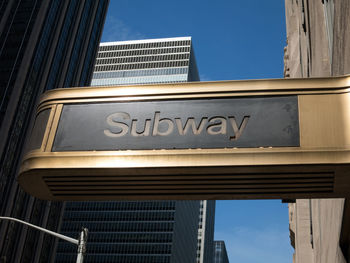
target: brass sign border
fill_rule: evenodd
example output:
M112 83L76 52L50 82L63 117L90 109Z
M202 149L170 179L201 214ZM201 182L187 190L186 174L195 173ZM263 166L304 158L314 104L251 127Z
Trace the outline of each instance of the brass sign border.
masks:
M81 88L76 88L52 90L43 95L38 108L38 112L51 107L51 111L44 138L41 148L25 154L18 178L20 182L25 174L30 174L34 171L44 171L48 169L57 168L69 171L94 168L94 175L102 176L108 170L116 176L122 176L129 173L139 174L141 169L151 169L157 175L157 169L169 168L182 172L192 168L203 171L207 168L225 167L239 170L242 166L259 167L264 167L268 170L274 166L293 166L307 167L311 165L327 166L326 170L339 173L340 177L335 176L334 192L344 194L348 186L346 175L350 161L350 136L347 135L350 130L350 121L336 114L342 110L350 115L350 75L333 78L253 80L249 81L233 81L186 83L115 87ZM297 95L299 107L300 147L231 148L219 149L138 150L74 152L51 152L53 142L57 129L61 112L64 104L108 102L191 99L202 98L269 96L280 96L282 95ZM326 137L322 138L318 135L318 129L324 125L319 123L330 118L330 125L336 126L339 122L342 127L331 127L329 131L325 131ZM317 120L311 119L315 117L307 112L312 111L314 106L322 112L316 116ZM217 194L216 199L229 198L229 196ZM305 134L311 129L317 134ZM333 197L333 194L324 194L324 197ZM98 168L105 168L98 172ZM151 198L161 199L155 196Z
M84 165L91 167L98 165L95 159L90 166L87 156L94 156L98 159L104 159L103 163L110 158L114 164L117 159L120 166L124 167L130 157L134 160L130 167L140 167L148 163L149 156L153 158L152 162L162 166L166 164L176 165L180 163L185 166L190 165L205 165L213 162L213 155L221 157L225 162L219 161L220 165L246 165L246 161L238 161L236 156L231 161L224 156L249 155L254 155L260 165L288 164L292 158L296 164L325 163L341 162L347 159L350 147L346 147L333 149L316 147L304 149L301 135L301 147L262 147L257 150L250 148L199 149L155 150L131 150L109 151L98 151L86 152L82 151L66 152L51 152L61 113L64 104L83 103L135 101L190 99L213 97L232 97L237 95L247 97L254 96L302 95L299 92L309 92L305 95L350 94L350 75L332 78L286 79L204 82L149 85L134 86L73 88L52 90L43 95L38 108L38 113L43 110L52 107L51 113L45 133L48 138L46 144L42 144L42 149L27 154L23 159L28 161L39 158L48 158L53 157L59 162L58 157L67 158L84 159ZM203 162L192 163L194 156L198 156ZM336 160L332 156L337 152L340 156ZM299 112L299 121L301 129L304 124L300 123L302 118ZM295 154L300 154L304 157L296 159ZM189 157L192 164L186 164ZM261 94L260 90L269 90ZM271 163L272 159L280 161ZM270 158L275 154L277 158ZM299 106L300 108L300 100L298 96ZM184 156L183 160L178 156ZM77 167L79 162L75 162ZM284 87L282 92L281 85ZM44 155L39 154L43 151ZM173 159L170 163L169 158Z
M50 104L70 103L106 102L124 101L155 100L176 99L206 98L209 97L236 97L265 96L296 95L319 94L333 94L346 93L350 92L350 75L340 76L341 77L323 78L295 79L275 79L253 80L216 81L208 82L197 82L169 84L147 85L120 86L116 87L90 87L78 88L60 89L51 90L45 93L41 98L38 111L43 107Z

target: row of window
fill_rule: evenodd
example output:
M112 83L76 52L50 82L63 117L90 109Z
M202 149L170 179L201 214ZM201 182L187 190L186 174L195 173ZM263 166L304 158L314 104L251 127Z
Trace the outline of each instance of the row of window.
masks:
M151 76L168 75L187 74L188 72L188 67L180 67L178 68L171 68L155 69L135 70L126 71L106 72L94 72L93 75L93 79L115 78L131 77L142 76Z
M92 232L133 232L164 232L164 231L168 232L173 231L174 222L163 222L159 221L155 222L139 222L132 221L128 222L106 222L102 223L98 222L84 222L83 226L88 228ZM81 222L64 222L62 225L62 232L79 232L82 226Z
M135 49L154 48L166 47L183 46L188 46L191 44L190 40L184 40L182 41L172 41L144 43L140 43L121 45L101 46L99 47L99 51L122 50L131 49Z
M91 86L110 86L129 85L147 84L174 83L183 82L187 82L187 75L173 75L171 76L167 75L165 76L141 77L126 78L106 79L100 79L94 80L91 82Z
M148 63L128 64L108 65L99 66L95 66L95 72L105 71L124 70L140 69L153 68L161 68L178 67L182 67L190 65L188 60L180 60L178 61L174 61L154 62Z
M150 232L152 233L136 232L129 233L121 232L93 232L89 231L89 241L100 242L122 242L129 243L131 242L136 243L155 242L153 243L166 242L171 242L173 236L173 232ZM79 234L79 233L75 231L73 232L65 232L65 235L76 238ZM61 242L65 243L64 241Z
M131 255L99 254L89 254L87 251L87 255L84 258L84 263L109 263L113 262L132 263L170 263L170 255ZM76 261L76 252L68 254L58 253L56 257L56 263L70 263Z
M87 253L99 254L100 253L108 253L137 254L171 254L171 243L158 244L160 243L152 244L138 244L108 243L94 243L90 241L87 244ZM75 247L68 243L60 243L57 249L58 253L63 252L72 252L77 251Z
M162 211L133 211L129 212L113 211L104 212L88 211L70 211L65 213L65 219L70 222L77 221L82 221L86 222L93 221L99 221L103 224L103 221L133 221L163 221L167 220L171 221L174 220L174 211L170 212Z
M89 242L111 242L134 243L160 243L171 242L172 240L173 234L168 232L154 233L141 233L143 232L137 233L129 233L111 232L105 233L93 232L89 232ZM73 236L77 233L67 233L68 236Z
M123 57L103 59L97 59L96 63L97 65L108 64L130 63L143 62L163 61L176 60L180 60L189 59L189 53L180 53L176 54L159 55L155 56L147 56L127 57Z
M190 52L190 47L178 47L176 48L170 48L152 49L134 50L124 51L104 52L99 52L97 55L97 59L102 58L120 57L127 56L142 56L147 55L166 54L170 54L179 53Z
M112 201L101 202L95 201L97 202L67 202L66 205L65 211L69 211L73 210L75 211L79 210L90 211L109 211L107 210L120 211L153 210L175 210L175 201L120 201L122 202Z
M180 74L176 75L172 75L154 76L144 76L136 77L118 78L98 79L92 80L91 85L92 86L107 86L124 85L145 84L169 83L186 82L188 78L186 74Z

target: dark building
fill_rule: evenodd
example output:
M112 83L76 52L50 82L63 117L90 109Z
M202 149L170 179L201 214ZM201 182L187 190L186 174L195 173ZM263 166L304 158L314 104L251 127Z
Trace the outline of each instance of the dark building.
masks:
M350 1L324 0L320 1L304 0L285 0L286 11L287 45L285 49L284 72L285 77L292 78L328 77L350 74ZM289 219L291 243L295 250L293 257L293 263L314 262L324 262L341 263L350 262L350 205L349 198L343 199L298 199L289 204ZM349 95L345 92L344 97ZM333 129L340 129L338 126Z
M153 201L131 202L120 201L122 202L68 202L66 205L61 232L69 236L74 236L83 226L89 228L86 262L151 262L192 263L196 262L196 254L198 263L212 263L212 255L215 208L215 201ZM199 77L193 51L191 36L174 38L139 40L101 43L98 54L92 82L92 86L160 83L198 81ZM75 247L60 241L56 261L61 263L74 262L76 255Z
M23 149L28 133L32 125L33 113L38 96L46 90L65 87L80 86L86 86L90 84L96 52L100 38L108 5L108 0L95 1L91 0L53 0L49 1L39 0L5 0L0 3L0 147L0 214L21 219L34 224L53 230L57 230L61 213L62 203L39 200L28 195L16 184L16 176ZM0 222L0 262L48 262L55 240L47 235L43 235L39 231L25 227L17 223Z
M141 262L145 263L190 262L195 262L199 203L195 201L134 201L112 202L69 202L66 207L62 229L62 233L69 236L74 236L83 226L89 228L89 233L87 245L87 252L84 262L122 262L126 263ZM67 242L59 242L56 258L56 262L62 263L75 262L76 256L76 248Z
M213 262L216 263L229 263L227 252L226 248L225 243L224 241L214 241L214 258Z
M198 232L197 255L197 263L211 263L213 258L213 249L214 236L215 206L216 200L200 200L200 208L199 223Z

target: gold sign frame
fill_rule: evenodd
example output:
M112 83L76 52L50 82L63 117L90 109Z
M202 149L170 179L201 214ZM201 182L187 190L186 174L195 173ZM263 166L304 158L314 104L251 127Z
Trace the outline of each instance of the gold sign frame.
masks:
M236 81L202 82L114 87L93 87L50 90L42 96L37 113L50 108L50 113L40 148L30 151L24 156L18 178L19 184L29 193L42 199L55 200L125 200L174 199L178 200L201 199L232 199L309 198L346 197L350 191L350 75L340 77L303 79L279 79ZM132 150L114 151L89 151L51 152L62 109L64 104L84 103L167 100L180 99L242 97L259 97L261 96L297 96L298 100L300 138L300 147L227 148L223 149Z

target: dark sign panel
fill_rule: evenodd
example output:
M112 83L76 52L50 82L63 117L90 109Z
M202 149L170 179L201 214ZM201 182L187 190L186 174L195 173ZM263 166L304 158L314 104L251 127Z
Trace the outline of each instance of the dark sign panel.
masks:
M89 104L65 104L62 113L53 146L52 151L78 151L105 150L109 151L122 150L178 149L202 148L267 147L299 146L298 102L296 96L267 97L231 98L213 99L171 100L101 103Z

